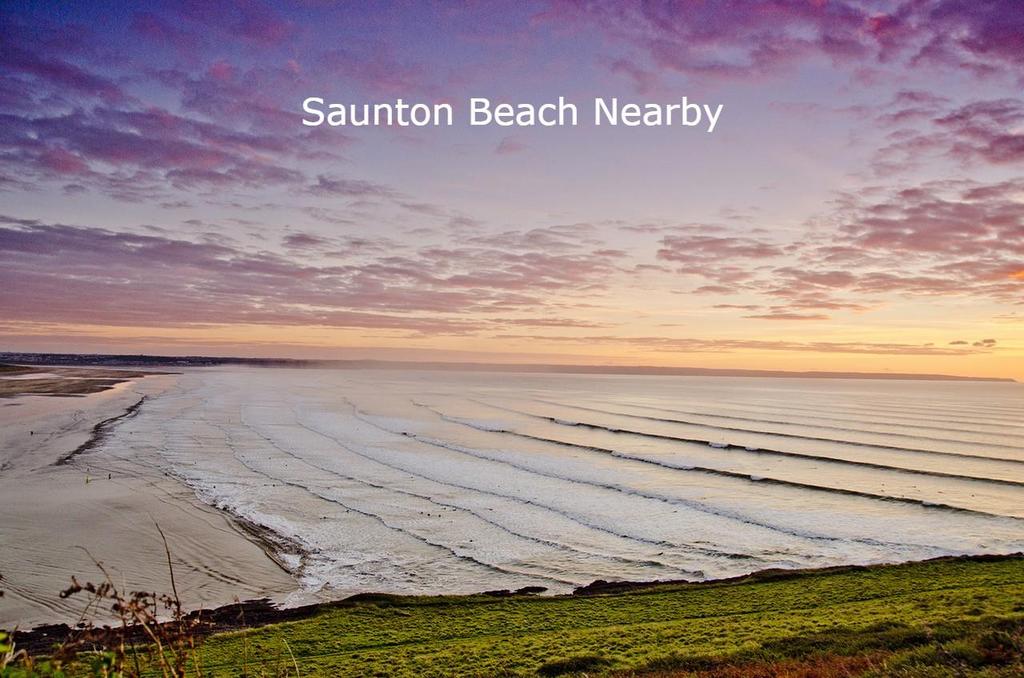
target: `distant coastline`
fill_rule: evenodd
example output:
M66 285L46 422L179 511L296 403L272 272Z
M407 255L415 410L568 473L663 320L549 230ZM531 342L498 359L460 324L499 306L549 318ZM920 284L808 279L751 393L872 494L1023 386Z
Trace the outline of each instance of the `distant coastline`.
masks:
M220 356L168 356L152 355L0 352L0 363L23 365L129 367L208 367L230 365L261 367L340 369L421 370L440 370L474 372L543 373L672 376L741 377L939 381L1016 382L1015 378L979 377L924 373L758 370L743 369L622 365L558 364L538 363L505 363L425 361L374 360L259 358Z

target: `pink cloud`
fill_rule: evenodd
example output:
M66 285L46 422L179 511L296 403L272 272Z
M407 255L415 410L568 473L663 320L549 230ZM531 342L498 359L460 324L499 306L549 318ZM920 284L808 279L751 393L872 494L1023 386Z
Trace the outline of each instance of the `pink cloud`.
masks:
M990 352L993 345L962 347L937 346L933 343L915 344L892 342L849 342L734 339L651 336L626 336L604 335L576 336L532 334L499 334L495 338L539 342L552 342L576 344L624 346L664 353L727 353L744 350L883 355L926 355L959 356Z
M683 227L661 238L656 258L678 264L676 272L708 281L688 293L723 296L741 293L765 300L769 310L746 316L753 319L796 320L823 320L829 311L867 312L892 300L892 296L971 297L1003 302L1020 302L1024 281L1024 206L1019 197L1024 187L1018 179L986 184L968 181L932 182L879 195L877 190L843 196L827 219L831 229L808 232L802 240L776 244L745 236L732 236L719 227L704 235L700 226ZM717 308L744 310L743 304L717 304Z
M0 230L0 285L15 292L0 300L0 314L8 321L161 326L251 323L390 329L426 333L465 333L498 326L595 327L594 323L562 318L560 313L536 314L548 309L551 294L561 293L561 301L602 288L609 273L614 271L617 255L579 242L574 250L552 253L528 246L528 238L502 249L483 247L445 248L401 248L363 243L340 253L335 239L298 232L285 237L285 246L298 252L293 256L239 248L227 242L207 242L7 218ZM533 313L519 318L490 313ZM311 263L336 259L340 263Z
M323 196L346 197L393 197L393 191L379 184L366 181L331 177L324 175L319 175L316 182L307 189L312 194Z
M891 3L874 2L786 0L722 0L718 2L687 3L670 0L626 4L611 0L555 0L541 19L561 25L576 24L601 30L608 38L644 54L656 68L703 77L754 78L789 70L805 62L820 61L847 68L855 75L873 67L885 67L897 64L910 68L926 66L969 70L979 76L1005 72L1024 77L1024 22L1016 0L897 0ZM625 64L638 73L647 73L634 63L621 59L612 61L613 69L622 72Z
M528 148L525 143L511 136L508 136L503 138L496 148L495 153L499 155L504 155L522 152Z
M829 316L822 314L805 314L790 312L778 311L774 311L769 313L743 316L750 319L771 320L794 321L801 321L828 320Z
M681 264L685 266L704 265L715 262L726 262L738 259L765 259L780 256L783 252L778 246L750 238L729 236L711 236L695 234L669 235L662 238L660 248L657 252L658 259Z

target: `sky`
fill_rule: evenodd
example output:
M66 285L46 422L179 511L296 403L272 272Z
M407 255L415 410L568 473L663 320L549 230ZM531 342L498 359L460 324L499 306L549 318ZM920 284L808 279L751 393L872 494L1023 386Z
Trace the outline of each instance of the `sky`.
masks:
M1017 0L767 0L466 2L197 2L21 2L0 4L0 350L619 364L798 370L925 372L1024 379L1024 18ZM579 105L584 119L594 96L660 104L688 100L725 106L714 133L688 127L471 127L464 121L468 97L541 104L563 96ZM394 102L452 103L458 119L453 127L306 127L301 102L310 95L341 103Z

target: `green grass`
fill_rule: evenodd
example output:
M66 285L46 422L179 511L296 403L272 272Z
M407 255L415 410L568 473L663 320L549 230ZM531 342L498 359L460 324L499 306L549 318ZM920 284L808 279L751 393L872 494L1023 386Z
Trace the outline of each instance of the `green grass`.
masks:
M223 676L259 675L257 664L270 662L295 676L294 664L303 676L518 676L651 672L677 676L703 671L703 675L777 675L769 672L720 673L730 667L756 666L758 662L810 661L823 651L838 656L857 655L861 663L840 676L874 671L879 675L965 675L958 662L979 675L1021 675L999 663L987 664L984 658L1000 656L985 649L1024 624L1024 558L989 561L951 560L701 585L671 585L631 592L574 598L406 597L381 596L324 611L309 619L209 637L200 652L204 675ZM832 675L822 670L805 675Z

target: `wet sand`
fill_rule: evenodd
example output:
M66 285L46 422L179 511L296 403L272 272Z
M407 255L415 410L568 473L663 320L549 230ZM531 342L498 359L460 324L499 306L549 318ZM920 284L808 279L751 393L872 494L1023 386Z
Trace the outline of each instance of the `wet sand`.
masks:
M154 522L164 529L172 551L177 587L186 608L210 607L266 595L281 599L297 585L245 529L217 510L200 502L192 491L164 473L145 455L113 461L94 443L109 428L138 411L145 399L172 386L177 375L104 370L54 368L32 373L4 371L0 377L26 376L18 379L0 378L0 451L0 590L0 627L29 627L42 623L75 621L85 601L58 598L73 574L83 582L102 578L92 559L100 561L111 571L116 584L130 590L168 591L170 586L164 550Z
M57 367L53 368L0 364L0 398L8 398L27 395L62 397L79 397L109 390L127 381L163 373L103 368L77 368Z

